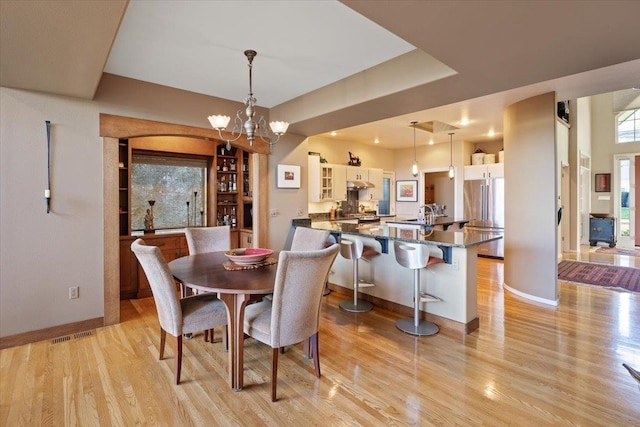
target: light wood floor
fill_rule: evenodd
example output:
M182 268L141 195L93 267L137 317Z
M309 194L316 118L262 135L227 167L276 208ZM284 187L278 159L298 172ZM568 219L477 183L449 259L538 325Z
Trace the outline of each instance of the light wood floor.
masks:
M393 326L397 316L377 309L365 314L350 314L338 309L339 296L333 293L323 302L320 341L322 379L315 379L312 361L304 359L301 347L290 348L280 359L277 403L270 403L270 349L250 339L245 344L245 389L235 394L227 384L227 355L220 344L204 343L201 333L185 344L181 386L173 385L173 341L169 342L165 360L158 361L159 330L152 298L122 302L122 324L94 330L91 335L58 343L42 342L0 350L0 426L131 426L135 425L192 426L320 425L325 426L430 425L480 426L640 426L640 389L620 364L625 362L640 369L640 295L561 283L559 308L527 302L501 289L503 266L499 261L479 259L478 273L480 329L465 337L442 332L432 337L415 338L400 332Z

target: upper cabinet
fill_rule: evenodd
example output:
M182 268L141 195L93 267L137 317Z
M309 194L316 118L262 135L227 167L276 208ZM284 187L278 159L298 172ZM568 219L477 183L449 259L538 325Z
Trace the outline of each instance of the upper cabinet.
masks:
M334 181L333 195L335 200L347 200L347 175L346 177L347 166L343 165L338 165L334 164L333 166L332 164Z
M483 179L500 178L504 178L504 163L496 163L492 164L472 165L464 167L464 180L476 180Z
M345 166L346 170L346 175L347 181L369 181L369 174L368 169L354 166Z
M308 175L309 179L309 202L318 202L334 200L334 171L333 166L326 163L320 163L320 157L312 155L308 157L308 163L309 171Z
M381 200L383 196L383 169L370 168L372 169L368 169L368 177L367 182L368 182L374 185L364 190L360 190L360 200Z

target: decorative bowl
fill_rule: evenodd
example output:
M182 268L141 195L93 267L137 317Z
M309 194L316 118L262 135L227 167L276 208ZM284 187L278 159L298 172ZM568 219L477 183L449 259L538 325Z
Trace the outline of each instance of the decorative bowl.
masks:
M261 248L240 248L227 251L225 254L231 261L239 265L249 265L256 264L262 262L269 256L273 254L273 250L269 249Z

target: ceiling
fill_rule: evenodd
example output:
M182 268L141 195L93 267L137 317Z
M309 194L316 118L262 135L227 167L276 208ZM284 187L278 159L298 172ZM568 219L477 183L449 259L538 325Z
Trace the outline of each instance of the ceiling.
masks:
M556 91L560 100L640 86L640 34L637 30L640 2L626 1L401 1L334 0L309 1L70 1L64 2L3 0L0 4L0 85L92 99L104 72L241 102L248 93L248 67L243 51L250 48L259 52L253 64L253 89L259 105L270 109L270 119L291 121L290 132L312 137L338 131L337 139L371 144L377 138L384 149L412 147L411 121L440 121L460 128L453 139L474 142L501 139L503 107L541 92ZM419 131L418 144L449 141L448 134Z

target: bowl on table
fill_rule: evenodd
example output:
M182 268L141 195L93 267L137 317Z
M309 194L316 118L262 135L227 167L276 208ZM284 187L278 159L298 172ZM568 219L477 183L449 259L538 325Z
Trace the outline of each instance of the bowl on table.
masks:
M239 265L249 265L256 264L262 262L273 253L273 250L264 248L240 248L236 249L233 249L225 252L225 255L233 262Z

